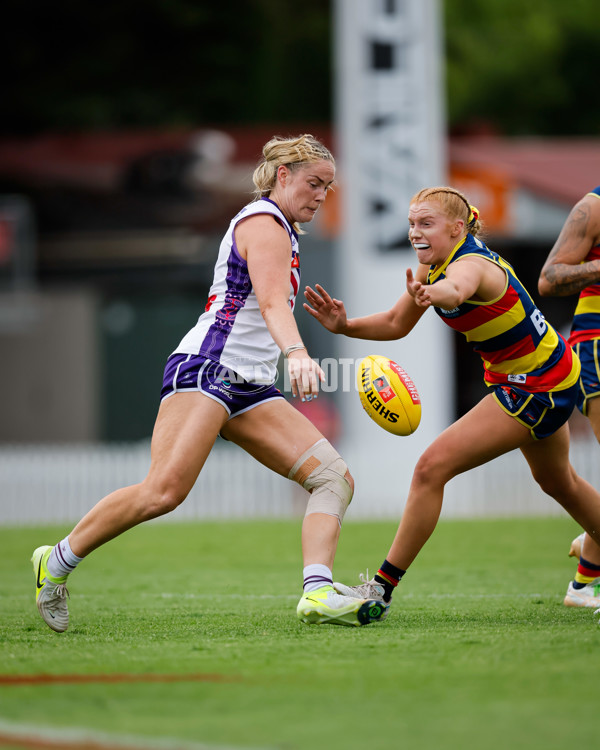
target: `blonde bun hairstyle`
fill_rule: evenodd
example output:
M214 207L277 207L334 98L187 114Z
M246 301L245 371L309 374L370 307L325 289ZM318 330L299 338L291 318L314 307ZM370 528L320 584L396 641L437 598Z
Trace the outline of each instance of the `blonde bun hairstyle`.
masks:
M278 167L284 165L293 170L304 165L324 160L330 161L335 167L335 161L331 153L326 147L310 134L284 138L276 135L265 144L262 151L263 155L253 174L255 200L268 196L275 187Z
M475 237L482 235L483 224L480 219L478 209L470 204L466 197L459 191L451 187L433 187L423 189L416 193L410 201L411 205L417 203L428 201L434 201L440 204L447 215L453 219L459 219L464 221L466 230Z

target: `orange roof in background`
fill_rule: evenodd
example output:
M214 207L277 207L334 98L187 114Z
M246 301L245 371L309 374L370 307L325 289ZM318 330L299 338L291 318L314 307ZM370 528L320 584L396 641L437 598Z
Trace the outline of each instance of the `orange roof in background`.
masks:
M449 161L453 166L470 169L477 167L505 175L512 182L549 199L571 204L583 194L600 183L600 138L503 138L494 136L449 137L448 144ZM0 139L0 174L43 175L82 175L86 169L112 171L133 159L151 151L189 147L196 137L210 129L201 128L187 131L132 131L64 134L48 134L27 138ZM232 137L236 146L232 161L255 163L260 156L262 144L273 134L312 132L332 148L332 128L321 125L298 127L263 126L216 129Z
M545 199L571 206L587 192L600 184L600 138L503 138L492 136L476 137L457 137L449 139L449 160L452 169L469 169L492 170L498 178L503 178L514 187L521 187Z
M176 131L124 131L120 132L78 133L50 133L29 137L0 138L0 177L12 177L33 185L70 184L110 190L118 181L124 168L133 160L151 152L172 149L177 150L187 148L194 133L189 131L182 132Z
M542 199L569 208L584 194L600 184L600 138L503 138L493 135L453 136L448 140L449 182L465 192L476 206L485 212L487 226L499 232L510 232L509 199L516 189L523 189ZM50 133L28 138L0 139L0 181L12 180L24 186L39 187L67 186L109 193L119 188L124 172L134 160L156 152L191 150L202 136L212 131L208 127L193 130L167 131L127 131L62 134ZM228 158L230 165L254 165L260 156L263 144L274 134L286 135L309 131L335 151L334 132L330 126L304 123L301 127L266 124L259 126L211 129L229 136L234 147ZM326 233L336 233L337 218L333 210Z

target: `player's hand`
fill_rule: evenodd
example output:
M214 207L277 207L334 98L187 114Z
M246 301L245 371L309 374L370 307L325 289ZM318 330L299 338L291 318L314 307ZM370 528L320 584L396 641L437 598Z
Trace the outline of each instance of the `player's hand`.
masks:
M334 333L343 333L347 325L347 316L343 302L339 300L332 298L321 285L315 284L315 291L310 286L306 286L304 294L309 304L305 303L303 305L304 309L320 322L326 329Z
M308 354L305 350L298 350L290 353L287 358L289 378L293 396L300 397L302 401L309 401L317 397L319 389L319 381L324 382L325 378L324 372L321 368Z
M425 308L431 306L431 300L428 286L415 279L412 272L412 269L408 268L406 272L406 277L407 281L406 286L407 291L413 298L417 306Z

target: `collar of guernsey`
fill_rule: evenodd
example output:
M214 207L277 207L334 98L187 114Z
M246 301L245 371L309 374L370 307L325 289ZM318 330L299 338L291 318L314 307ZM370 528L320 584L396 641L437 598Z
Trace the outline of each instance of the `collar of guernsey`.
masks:
M564 389L575 384L579 376L580 366L578 359L564 340L546 321L515 274L510 264L472 235L468 235L455 246L450 254L440 265L430 267L427 280L429 284L444 278L450 263L468 255L482 257L498 265L505 271L507 279L503 292L497 299L487 302L467 300L450 312L434 306L435 312L453 329L463 334L481 356L484 368L484 379L487 385L520 383L526 390L538 392Z
M459 249L465 244L466 240L469 235L467 235L456 245L448 256L440 266L430 266L426 283L431 284L440 278L440 276L445 275L445 272L448 266L454 259Z

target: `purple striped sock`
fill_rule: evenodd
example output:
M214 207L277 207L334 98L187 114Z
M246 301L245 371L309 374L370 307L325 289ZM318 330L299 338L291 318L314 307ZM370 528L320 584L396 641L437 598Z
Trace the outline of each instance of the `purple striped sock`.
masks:
M312 564L305 567L303 571L304 583L304 593L312 591L327 585L332 585L333 581L332 571L326 566L322 564Z
M72 551L67 537L53 547L47 562L47 569L49 574L55 578L61 578L71 573L83 558L76 556Z

